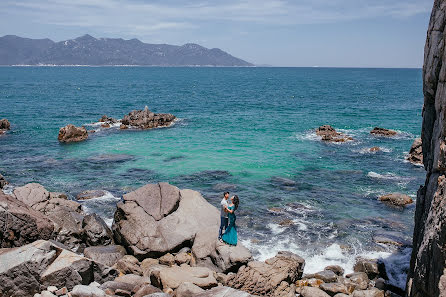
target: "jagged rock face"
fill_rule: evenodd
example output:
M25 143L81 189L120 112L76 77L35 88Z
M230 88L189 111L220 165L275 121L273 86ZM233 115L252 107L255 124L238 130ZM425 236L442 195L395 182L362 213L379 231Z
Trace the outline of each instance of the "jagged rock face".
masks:
M422 139L423 162L427 172L425 184L418 191L417 196L411 265L408 276L407 287L407 295L413 297L446 296L446 272L445 268L446 254L446 229L444 225L446 221L446 179L445 175L446 165L445 155L446 149L446 125L445 121L446 97L446 59L444 50L446 17L446 0L435 0L428 29L425 50L423 73L423 87L424 97Z
M58 139L61 142L67 143L72 142L77 142L85 140L88 138L88 133L85 127L77 127L71 124L67 125L67 126L60 128L59 132Z
M171 114L156 114L150 111L146 105L145 110L135 110L124 116L122 120L122 124L126 126L129 125L137 128L144 129L148 129L160 127L164 127L168 126L173 122L176 117Z
M416 138L413 143L409 152L408 157L407 155L407 160L413 164L418 165L422 165L423 163L422 141L421 139L422 138Z

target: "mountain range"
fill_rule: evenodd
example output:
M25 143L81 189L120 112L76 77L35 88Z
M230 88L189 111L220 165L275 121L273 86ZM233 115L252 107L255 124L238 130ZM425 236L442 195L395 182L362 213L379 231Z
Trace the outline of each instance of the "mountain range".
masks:
M158 66L254 66L252 64L229 54L217 48L209 49L197 44L189 43L181 46L164 44L152 44L144 43L137 39L126 40L119 38L96 38L87 34L74 39L57 42L47 39L32 39L11 35L0 36L0 65L93 65L97 66L114 65L135 65Z

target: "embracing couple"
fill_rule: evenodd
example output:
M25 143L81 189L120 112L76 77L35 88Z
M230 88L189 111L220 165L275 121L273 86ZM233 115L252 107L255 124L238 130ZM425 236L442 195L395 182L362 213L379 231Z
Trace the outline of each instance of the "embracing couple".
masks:
M237 195L233 196L229 199L229 192L225 192L223 198L221 202L221 223L219 231L219 240L230 245L237 245L237 229L235 223L236 219L235 212L237 210L239 203L239 199Z

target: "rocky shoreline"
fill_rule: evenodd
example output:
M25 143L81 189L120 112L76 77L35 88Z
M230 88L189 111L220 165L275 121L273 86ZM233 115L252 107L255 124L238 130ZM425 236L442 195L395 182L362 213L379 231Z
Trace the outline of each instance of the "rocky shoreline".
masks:
M321 272L304 275L305 260L297 255L284 251L263 262L253 260L250 251L240 243L234 247L220 243L217 239L219 219L219 211L205 200L199 192L185 189L181 190L167 183L148 184L124 195L122 200L117 206L111 230L97 214L86 214L82 208L82 202L69 200L64 193L49 192L40 184L32 183L14 189L10 196L0 192L0 262L5 264L0 267L0 296L79 296L245 296L338 296L399 296L402 292L388 283L384 265L379 260L358 258L352 274L344 275L343 269L338 266L321 267ZM89 191L79 197L88 199L100 194Z

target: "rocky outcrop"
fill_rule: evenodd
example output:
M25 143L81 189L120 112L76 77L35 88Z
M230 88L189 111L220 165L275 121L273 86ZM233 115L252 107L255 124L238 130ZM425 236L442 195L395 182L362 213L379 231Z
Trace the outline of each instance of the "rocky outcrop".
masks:
M6 131L10 129L10 122L6 119L1 119L0 122L0 135L4 134Z
M0 189L3 189L8 183L7 181L1 173L0 175Z
M422 149L424 166L427 172L424 186L419 189L417 194L413 240L413 248L407 284L407 295L413 297L446 296L446 230L445 226L446 220L446 178L445 174L446 166L446 121L445 117L446 103L446 66L445 47L446 3L442 0L435 0L428 29L424 55L423 78L423 88L424 98L422 132Z
M353 138L349 136L342 133L337 132L332 126L328 125L324 125L316 129L316 134L321 137L322 142L323 141L330 142L344 142L353 140Z
M89 284L94 281L103 282L114 279L117 275L117 271L62 248L51 242L42 240L38 240L30 244L18 248L4 249L0 250L0 284L0 296L31 296L36 293L40 292L49 286L73 288L76 284Z
M145 110L135 110L124 116L122 120L121 119L122 124L126 126L130 126L141 129L148 129L160 127L166 127L172 124L176 117L171 114L157 114L150 111L146 105Z
M51 239L54 229L54 223L46 217L40 212L33 209L24 203L10 196L3 194L0 190L0 247L3 248L18 247L32 242L39 239Z
M409 153L407 157L407 160L413 164L418 165L423 165L423 157L422 146L422 142L421 138L416 138L413 143L410 149Z
M396 206L405 206L409 204L413 203L413 201L411 197L407 195L399 193L393 193L385 195L379 197L378 200Z
M294 289L295 291L294 283L301 278L305 264L304 259L290 252L279 252L276 256L263 262L256 261L250 262L245 266L241 267L236 274L231 275L228 277L227 284L231 287L245 291L251 294L265 296L282 296L295 295Z
M104 115L99 119L99 123L100 122L112 124L119 122L115 119L111 117L106 116L108 115Z
M88 133L85 127L77 127L71 124L67 125L67 126L60 128L58 138L59 141L65 143L73 142L77 142L85 140L88 138Z
M118 203L112 228L117 241L124 246L133 254L140 259L161 255L179 250L185 246L191 246L198 231L210 226L219 226L219 213L217 209L206 201L198 192L190 190L180 190L176 187L165 183L149 184L123 196L123 202Z
M397 132L393 130L378 127L374 127L370 132L370 134L378 136L387 136L385 137L393 136L397 135Z

